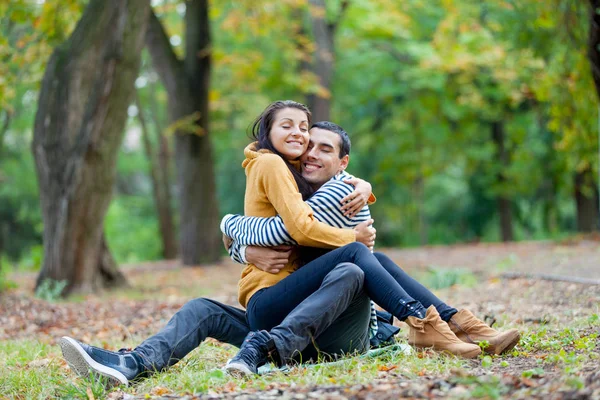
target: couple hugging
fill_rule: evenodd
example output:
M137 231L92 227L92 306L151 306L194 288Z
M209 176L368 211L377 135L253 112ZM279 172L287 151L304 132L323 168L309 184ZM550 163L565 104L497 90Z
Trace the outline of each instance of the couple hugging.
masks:
M514 347L520 338L517 330L496 331L474 316L471 312L450 307L381 253L372 253L375 237L368 205L375 200L368 183L345 173L349 161L350 141L346 131L330 121L311 124L311 113L305 105L291 101L277 101L268 106L252 125L252 132L256 141L247 147L243 164L247 179L245 197L245 216L226 215L221 222L225 245L234 260L245 265L239 285L239 301L246 311L204 298L194 299L185 304L159 333L147 339L133 350L108 351L63 336L60 343L64 357L73 370L82 376L97 375L107 377L112 384L125 384L175 364L209 337L240 347L239 352L224 368L235 377L256 374L258 367L268 362L282 365L357 352L365 352L369 347L390 341L398 329L390 324L393 316L409 325L408 343L415 347L435 349L466 358L473 358L481 353L480 342L487 341L486 352L500 354ZM388 312L374 311L372 301Z

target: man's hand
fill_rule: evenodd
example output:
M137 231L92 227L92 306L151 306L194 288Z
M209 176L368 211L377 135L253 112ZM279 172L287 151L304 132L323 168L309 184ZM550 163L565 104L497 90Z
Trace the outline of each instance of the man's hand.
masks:
M347 179L342 182L353 185L355 189L352 193L345 197L341 201L342 205L341 209L348 218L353 218L367 203L372 192L372 188L370 183L358 178Z
M357 225L354 229L356 237L356 241L364 244L372 250L375 242L376 234L376 229L372 225L374 221L372 218L368 220L363 222Z
M293 246L278 246L269 248L254 246L247 246L245 255L247 262L255 265L260 269L269 273L276 274L282 270L288 262Z
M228 236L224 234L222 236L222 240L226 250L229 251L229 249L231 246L233 242L233 239Z

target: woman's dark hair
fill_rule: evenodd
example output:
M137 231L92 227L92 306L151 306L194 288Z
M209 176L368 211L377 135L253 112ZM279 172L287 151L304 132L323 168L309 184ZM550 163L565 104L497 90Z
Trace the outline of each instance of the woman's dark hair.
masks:
M301 174L273 145L269 134L272 127L275 114L282 109L291 108L299 109L307 114L308 124L310 127L312 114L306 105L290 100L284 100L282 101L276 101L270 104L255 120L251 127L251 135L258 143L256 150L265 149L270 151L280 156L285 162L292 174L295 180L304 200L310 197L314 191L308 182L303 178Z

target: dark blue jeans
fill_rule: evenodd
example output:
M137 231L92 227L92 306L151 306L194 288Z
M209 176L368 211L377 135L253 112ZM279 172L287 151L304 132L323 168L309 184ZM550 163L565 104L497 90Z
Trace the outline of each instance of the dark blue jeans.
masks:
M279 324L294 308L318 289L326 275L340 263L348 262L356 264L364 273L364 290L373 301L402 321L411 315L422 319L425 315L425 308L434 305L446 321L457 311L447 306L432 293L409 276L383 254L375 255L364 245L356 242L332 251L308 263L275 285L261 290L254 294L248 303L247 312L248 321L252 330L270 329Z

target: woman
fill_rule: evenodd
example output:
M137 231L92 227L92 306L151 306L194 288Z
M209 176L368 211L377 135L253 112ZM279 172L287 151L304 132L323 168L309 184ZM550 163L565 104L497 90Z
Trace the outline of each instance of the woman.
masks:
M240 283L240 303L246 307L251 329L269 329L280 322L280 315L286 315L319 287L325 275L341 262L351 262L357 265L364 271L366 292L374 301L410 326L409 343L419 347L431 347L469 358L477 356L481 352L479 346L461 341L452 331L447 322L442 320L434 304L442 305L454 312L447 313L448 322L456 313L420 285L417 290L425 293L418 297L428 302L428 309L419 301L409 295L400 284L408 279L397 266L386 262L384 267L364 244L354 242L363 232L333 228L312 219L310 208L301 200L312 194L312 188L304 181L295 164L307 148L309 140L310 112L304 105L290 101L279 101L270 105L256 120L252 129L256 142L245 149L246 159L243 164L247 177L245 212L247 216L267 217L279 214L291 236L301 245L327 248L340 247L296 270L298 257L291 257L288 264L279 274L269 274L250 264L244 269ZM469 326L480 331L488 326L469 315ZM517 342L511 339L511 343L502 343L494 351L502 352Z

